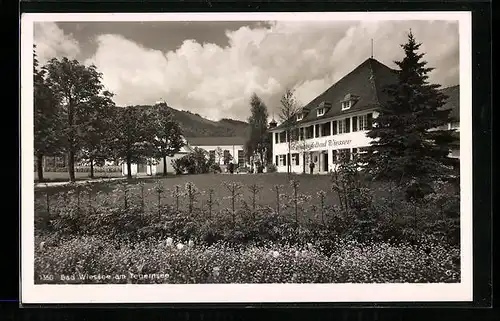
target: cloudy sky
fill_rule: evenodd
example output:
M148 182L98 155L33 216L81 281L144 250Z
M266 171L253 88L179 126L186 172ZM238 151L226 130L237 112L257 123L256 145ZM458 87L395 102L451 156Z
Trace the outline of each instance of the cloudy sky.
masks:
M116 105L152 104L162 98L174 108L190 111L215 120L223 117L244 120L249 116L248 100L253 92L257 93L268 106L270 113L277 113L280 97L286 88L295 88L298 101L306 104L370 56L372 38L374 42L374 58L391 67L395 67L394 60L402 59L403 53L400 45L406 41L407 33L410 28L418 41L422 43L421 51L426 53L425 59L435 70L431 73L430 81L440 83L444 87L459 84L459 41L458 23L447 21L331 21L309 22L286 21L270 22L203 22L36 22L34 28L34 40L37 45L37 53L42 63L53 57L67 56L86 64L94 63L103 75L103 82L107 89L114 92Z

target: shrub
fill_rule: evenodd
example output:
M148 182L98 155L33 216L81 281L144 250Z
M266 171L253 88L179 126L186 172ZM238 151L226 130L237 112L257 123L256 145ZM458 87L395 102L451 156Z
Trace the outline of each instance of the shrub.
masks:
M214 163L210 165L210 172L217 173L221 173L222 171L222 170L219 164L215 163Z
M186 172L190 174L197 174L208 173L214 164L214 160L207 157L207 152L200 148L195 147L194 151L177 159L172 160L172 165L175 171L178 175Z
M277 168L275 164L271 163L272 164L268 164L266 170L267 173L273 173L277 171Z

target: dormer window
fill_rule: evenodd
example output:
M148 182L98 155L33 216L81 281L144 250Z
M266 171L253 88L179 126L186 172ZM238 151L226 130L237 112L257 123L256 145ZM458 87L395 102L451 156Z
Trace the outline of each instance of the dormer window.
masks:
M317 117L325 115L331 107L331 103L327 101L322 101L319 105L317 109Z
M342 104L342 111L346 110L351 108L351 101L343 101Z
M355 103L358 99L358 97L348 93L341 102L341 109L342 111L350 109Z
M299 121L303 119L303 115L304 114L301 113L297 114L296 119L296 121Z

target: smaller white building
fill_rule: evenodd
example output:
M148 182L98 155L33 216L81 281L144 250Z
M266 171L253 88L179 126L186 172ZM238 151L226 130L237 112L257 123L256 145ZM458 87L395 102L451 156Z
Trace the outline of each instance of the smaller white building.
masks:
M229 137L186 137L187 141L192 148L200 148L204 150L208 153L209 157L215 160L215 162L222 166L226 166L230 163L237 164L241 167L248 165L246 158L244 149L245 139L244 137L234 136Z
M146 163L140 164L131 163L131 172L132 176L150 176L164 173L163 159L149 159ZM174 174L175 171L172 165L172 161L192 152L193 150L189 144L185 144L173 157L167 157L166 160L167 167L166 170L167 173ZM122 175L126 177L128 173L127 164L123 162L122 167Z

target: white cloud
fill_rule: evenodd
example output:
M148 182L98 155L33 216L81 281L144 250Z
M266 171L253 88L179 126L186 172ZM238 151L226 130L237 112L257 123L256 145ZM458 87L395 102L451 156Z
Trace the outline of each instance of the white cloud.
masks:
M58 27L56 23L52 22L36 22L34 28L34 42L37 46L37 55L40 63L43 64L53 57L60 57L65 56L71 59L75 59L80 52L80 47L78 41L71 35L64 34L63 30Z
M97 37L97 51L86 63L94 62L103 75L103 81L108 89L114 92L116 103L120 105L139 104L150 104L162 98L176 108L189 110L214 119L225 117L244 119L248 116L248 101L252 92L256 92L267 103L271 113L277 113L280 96L287 87L295 87L298 99L303 103L308 102L370 56L371 46L370 38L374 39L374 58L394 68L393 60L402 59L403 52L399 45L406 41L406 33L411 28L417 40L423 43L421 50L428 53L425 57L431 67L437 68L431 75L431 80L446 85L458 85L458 25L445 22L394 21L373 23L337 22L280 22L252 29L244 27L234 31L227 31L228 46L222 47L212 44L201 44L188 39L175 51L163 52L143 47L119 35L101 35ZM57 32L58 37L67 40L72 38ZM66 51L72 47L65 43ZM52 39L51 44L59 43Z

